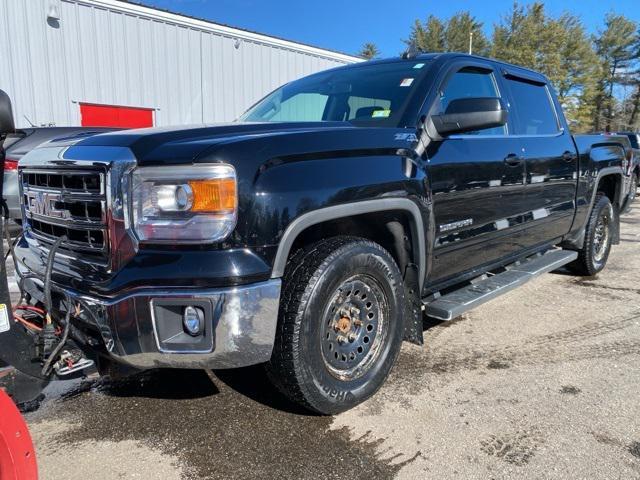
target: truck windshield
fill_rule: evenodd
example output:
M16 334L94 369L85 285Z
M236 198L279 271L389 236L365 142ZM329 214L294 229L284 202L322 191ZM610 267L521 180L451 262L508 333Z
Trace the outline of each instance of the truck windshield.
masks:
M347 121L357 124L376 126L398 126L410 95L419 82L422 72L426 71L427 60L404 61L389 63L378 63L360 65L323 72L289 83L278 89L256 104L240 117L240 122L303 122L326 121Z

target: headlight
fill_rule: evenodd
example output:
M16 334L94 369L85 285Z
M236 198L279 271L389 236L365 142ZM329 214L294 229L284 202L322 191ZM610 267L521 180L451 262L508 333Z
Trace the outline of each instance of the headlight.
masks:
M237 213L237 187L235 171L232 166L224 164L168 167L146 167L138 168L133 171L131 193L132 222L133 228L140 241L149 241L191 243L210 243L222 240L228 236L236 225Z

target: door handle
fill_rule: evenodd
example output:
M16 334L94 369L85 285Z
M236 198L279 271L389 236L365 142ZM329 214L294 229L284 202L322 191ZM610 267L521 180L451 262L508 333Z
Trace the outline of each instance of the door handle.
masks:
M504 161L507 165L512 166L517 166L523 163L523 158L515 153L511 153L504 158Z
M563 151L562 158L563 160L569 162L574 160L575 159L575 155L573 152L569 151L565 151L564 153Z

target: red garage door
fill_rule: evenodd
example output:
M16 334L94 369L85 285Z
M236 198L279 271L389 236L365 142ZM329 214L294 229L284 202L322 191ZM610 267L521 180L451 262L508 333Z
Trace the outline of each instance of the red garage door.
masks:
M153 127L153 109L129 107L80 103L81 121L81 126L96 127L111 127L134 128Z

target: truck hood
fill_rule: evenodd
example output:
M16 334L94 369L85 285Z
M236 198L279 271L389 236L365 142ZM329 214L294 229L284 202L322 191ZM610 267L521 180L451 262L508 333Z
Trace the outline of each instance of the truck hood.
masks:
M314 131L339 130L348 130L357 128L346 122L292 122L290 123L225 123L209 125L198 125L125 130L97 135L76 141L68 142L67 146L71 145L95 147L99 146L122 147L130 148L139 164L154 164L190 162L206 150L218 145L260 138L266 138L295 133L306 133Z

